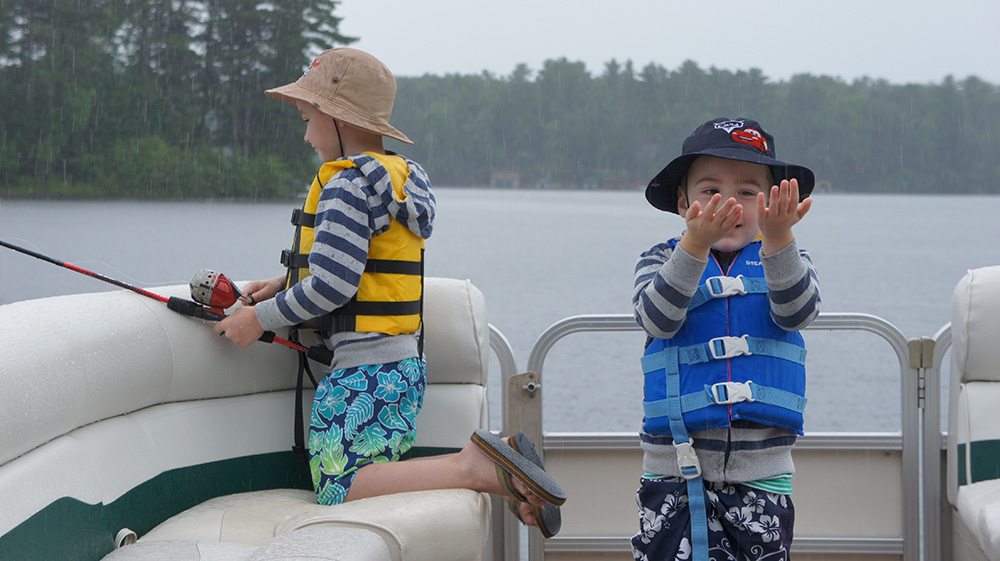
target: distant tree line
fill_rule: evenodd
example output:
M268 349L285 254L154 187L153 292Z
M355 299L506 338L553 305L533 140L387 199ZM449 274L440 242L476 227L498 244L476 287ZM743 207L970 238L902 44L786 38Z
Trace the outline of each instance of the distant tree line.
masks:
M638 72L631 63L607 62L599 76L590 76L582 62L549 59L536 74L522 64L509 76L428 76L402 79L393 119L418 144L404 149L426 163L433 180L440 185L495 185L505 171L516 175L522 186L546 185L628 187L644 184L680 151L682 142L700 123L717 116L755 118L775 137L778 158L812 167L823 187L846 192L917 193L1000 193L1000 87L972 76L960 81L948 77L939 84L897 85L867 77L849 83L837 78L804 74L773 83L757 69L747 71L705 70L689 60L673 71L651 63Z
M296 80L312 56L334 45L348 44L356 40L339 34L334 0L278 0L262 3L228 0L0 0L0 196L215 197L266 198L286 196L301 186L301 176L315 172L315 155L302 144L302 131L294 107L265 97L262 90Z
M317 52L356 40L340 34L335 0L287 0L248 4L240 0L0 0L0 196L169 198L174 197L226 197L256 199L287 197L304 190L319 162L303 142L294 108L264 97L263 90L295 80ZM420 161L438 186L633 188L643 184L680 151L681 142L699 123L716 116L753 117L776 137L777 157L813 167L822 188L848 192L921 193L1000 193L1000 87L974 77L945 79L939 84L892 84L880 79L845 80L804 74L774 83L758 70L738 71L704 69L689 60L673 71L652 63L637 71L630 62L609 61L593 76L582 63L563 59L546 61L538 71L519 64L507 77L490 74L400 77L392 122L417 143L411 146L388 140L387 147Z

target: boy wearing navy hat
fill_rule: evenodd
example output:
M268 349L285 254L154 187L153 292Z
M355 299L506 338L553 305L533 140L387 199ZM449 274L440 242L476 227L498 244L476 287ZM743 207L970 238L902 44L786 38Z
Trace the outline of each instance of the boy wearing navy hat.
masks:
M805 350L800 331L818 315L820 299L816 274L809 255L797 247L792 229L809 211L815 178L810 169L776 159L773 139L755 120L716 118L698 127L683 143L682 153L655 176L646 189L646 198L654 207L684 216L687 228L682 234L641 254L636 267L633 300L635 319L648 335L642 363L644 375L644 421L641 435L645 470L637 494L641 530L631 539L635 559L710 558L749 559L789 559L795 510L791 502L792 446L802 431L805 389Z

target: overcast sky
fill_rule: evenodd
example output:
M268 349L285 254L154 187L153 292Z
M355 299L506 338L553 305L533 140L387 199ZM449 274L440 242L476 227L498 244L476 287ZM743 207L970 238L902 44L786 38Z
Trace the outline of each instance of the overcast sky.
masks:
M864 76L886 79L893 83L938 83L949 74L960 80L971 75L1000 85L1000 0L834 0L742 0L574 0L343 0L335 12L344 18L340 31L361 39L352 45L376 55L398 76L477 74L484 70L507 77L519 62L537 71L545 60L562 58L584 62L592 75L600 75L607 60L632 61L638 71L651 61L673 71L689 58L705 69L747 70L758 67L772 81L786 80L796 73L836 76L848 81Z

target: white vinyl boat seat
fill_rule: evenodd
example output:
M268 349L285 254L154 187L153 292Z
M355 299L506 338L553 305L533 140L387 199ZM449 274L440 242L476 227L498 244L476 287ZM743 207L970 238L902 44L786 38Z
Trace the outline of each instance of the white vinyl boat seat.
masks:
M142 537L136 545L164 542L190 544L224 543L251 546L273 546L275 540L306 530L351 528L378 537L376 551L384 550L386 561L410 561L448 559L481 559L489 524L489 500L486 495L463 489L407 493L354 501L333 507L317 505L311 490L276 489L218 497L200 504L164 522ZM136 557L108 557L106 561L146 559L136 550ZM118 552L128 552L128 546ZM334 549L331 554L340 554Z
M159 541L141 542L119 549L104 557L104 561L167 560L226 561L269 561L282 560L339 561L388 561L392 559L389 549L381 536L365 529L342 526L308 528L286 533L267 541L259 547L230 542L206 541L202 542L182 541Z
M947 455L948 499L953 508L953 546L955 559L984 559L1000 561L1000 421L996 411L1000 400L1000 266L969 270L957 286L952 301L952 350Z
M360 531L381 543L366 553L372 559L492 559L491 504L488 496L462 489L380 497L333 507L316 506L307 467L295 465L291 451L297 354L283 347L258 343L245 350L217 337L205 322L174 314L163 303L122 290L24 301L0 307L0 377L5 401L0 413L0 551L14 559L91 560L158 559L147 554L157 549L166 559L250 559L261 548L297 547L288 535L310 530L316 541L329 544L343 536L335 529L351 529L355 539ZM415 455L458 451L476 428L488 428L487 384L489 334L484 295L468 281L428 277L425 281L425 349L428 383L414 447ZM140 541L112 552L120 529L131 528ZM160 295L189 297L187 285L149 289ZM306 392L304 414L307 427L313 393Z

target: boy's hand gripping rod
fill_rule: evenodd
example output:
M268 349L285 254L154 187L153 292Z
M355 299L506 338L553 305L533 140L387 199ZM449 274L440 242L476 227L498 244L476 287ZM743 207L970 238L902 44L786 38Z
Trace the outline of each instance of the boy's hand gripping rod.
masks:
M211 321L219 321L227 317L218 309L205 307L196 302L177 297L165 297L111 278L12 244L0 240L0 245L7 248L97 279L167 304L168 308L183 315ZM274 342L306 354L309 358L328 365L332 362L333 355L329 350L321 346L306 347L288 340L276 336L273 332L266 331L258 340L269 343Z

